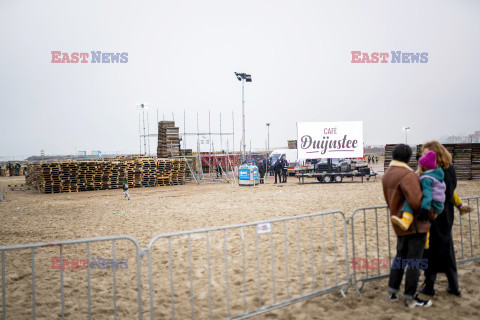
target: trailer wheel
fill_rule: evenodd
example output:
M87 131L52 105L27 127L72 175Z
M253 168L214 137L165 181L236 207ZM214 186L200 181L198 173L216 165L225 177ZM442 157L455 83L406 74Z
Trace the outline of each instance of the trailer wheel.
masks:
M325 176L324 175L323 181L327 183L331 182L332 180L331 176L327 176L329 175Z
M342 176L338 175L334 177L335 182L339 182L338 183L342 182L343 178Z

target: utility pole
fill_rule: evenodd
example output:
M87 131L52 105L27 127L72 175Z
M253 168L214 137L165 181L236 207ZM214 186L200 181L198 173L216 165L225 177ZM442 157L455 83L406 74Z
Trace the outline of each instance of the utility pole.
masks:
M242 156L244 160L245 158L246 151L245 130L245 116L244 101L244 84L245 80L243 78L242 81Z
M404 127L403 129L405 132L405 144L408 145L407 139L408 131L412 130L411 129L410 127Z
M144 136L143 134L144 140L144 153L146 156L146 149L147 151L146 142L146 131L145 120L145 116L144 111L147 110L148 110L148 104L144 103L138 104L137 105L137 110L142 110L143 122L143 126ZM140 155L141 153L141 145L140 147ZM140 140L141 142L141 138L140 136ZM148 113L147 116L148 118Z
M270 123L266 123L267 129L267 154L269 154L269 131Z
M245 161L246 148L245 133L245 110L244 103L245 105L244 92L244 85L245 81L248 82L252 82L252 78L251 75L243 73L239 73L235 72L235 74L238 80L242 82L242 121L243 125L242 132L242 143L241 147L242 151L242 161Z

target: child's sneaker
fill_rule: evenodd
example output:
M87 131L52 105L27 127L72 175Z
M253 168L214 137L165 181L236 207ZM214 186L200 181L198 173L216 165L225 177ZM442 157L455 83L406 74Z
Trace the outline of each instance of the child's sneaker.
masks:
M393 302L396 301L398 301L398 297L396 293L390 293L392 294L388 294L388 299Z
M424 307L429 307L432 305L432 301L430 300L420 300L422 299L418 298L418 295L415 295L414 299L410 300L405 300L405 305L409 307L409 308Z
M396 216L391 216L391 220L393 224L399 227L404 231L408 230L409 226L409 225L406 224L405 221L400 218L399 218Z

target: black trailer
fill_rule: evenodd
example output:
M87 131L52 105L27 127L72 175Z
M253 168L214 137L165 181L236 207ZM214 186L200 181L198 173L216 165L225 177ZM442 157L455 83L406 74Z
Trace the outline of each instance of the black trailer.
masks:
M362 177L362 182L365 176L368 182L372 176L374 181L377 174L368 167L353 171L343 172L340 169L340 167L336 167L332 165L331 159L328 159L327 164L318 166L316 165L314 170L312 170L297 173L296 176L299 180L299 182L304 183L306 178L316 178L319 182L323 182L327 183L332 182L342 182L344 178L352 178L352 182L354 177Z
M354 177L362 177L362 182L365 176L368 182L373 176L373 182L378 174L374 173L356 172L334 173L319 173L315 172L303 173L297 173L296 176L301 183L305 183L305 178L316 178L319 182L323 182L327 183L332 182L338 182L338 183L342 182L344 178L352 178L352 182Z

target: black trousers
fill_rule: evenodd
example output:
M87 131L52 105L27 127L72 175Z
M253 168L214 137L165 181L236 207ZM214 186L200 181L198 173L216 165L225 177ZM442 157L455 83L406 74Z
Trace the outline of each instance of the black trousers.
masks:
M287 170L282 170L282 174L283 182L286 183L287 181Z
M434 289L434 286L438 273L445 273L448 282L448 286L452 292L458 292L459 290L458 278L456 262L452 239L450 239L449 243L443 245L447 246L450 250L450 255L435 256L435 252L429 252L432 251L432 247L425 251L424 257L428 259L429 263L429 267L425 271L425 287L430 291Z
M278 175L278 180L281 184L282 181L281 172L279 172L275 171L275 183L277 183L277 177Z
M265 172L261 171L259 172L260 178L260 184L264 184Z
M397 253L395 260L400 260L400 263L392 263L392 267L389 280L388 289L388 293L398 293L400 288L404 272L404 265L403 261L407 261L406 259L422 259L426 238L426 233L416 234L402 236L397 236ZM410 300L413 299L416 293L420 274L420 269L418 265L412 268L408 264L405 279L405 290L403 295L406 300Z

